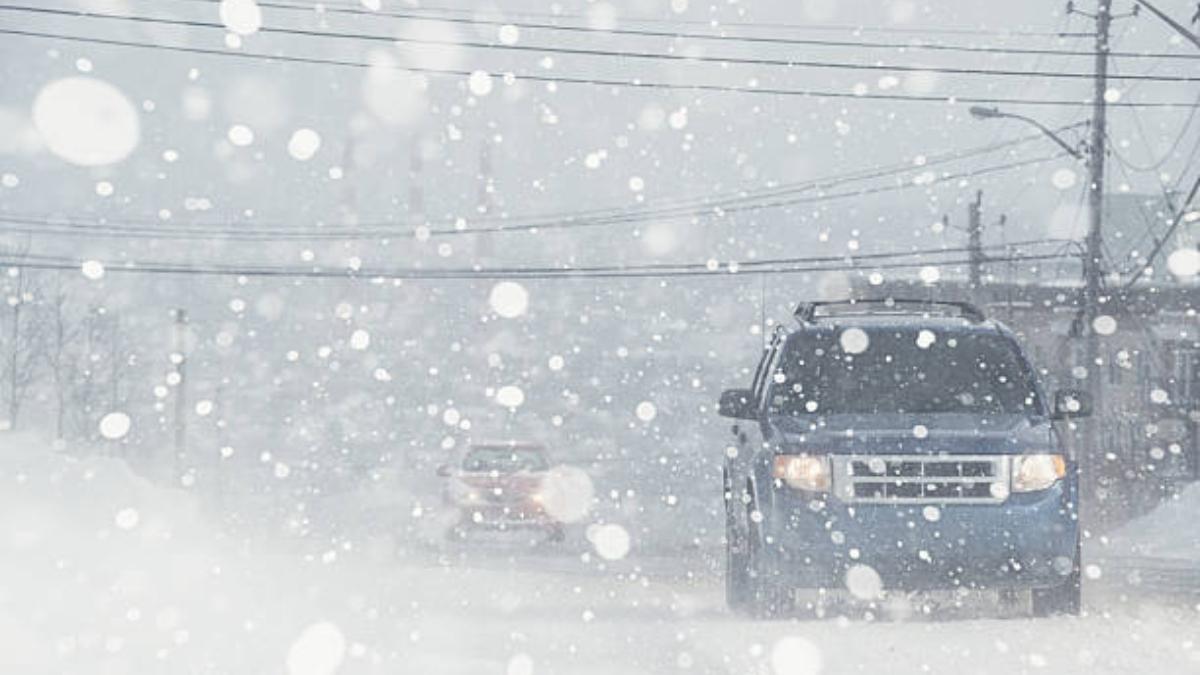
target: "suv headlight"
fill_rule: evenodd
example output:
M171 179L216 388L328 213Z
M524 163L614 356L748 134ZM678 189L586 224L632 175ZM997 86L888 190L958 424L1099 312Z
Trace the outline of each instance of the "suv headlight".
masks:
M1016 493L1043 490L1048 488L1066 475L1066 462L1062 455L1054 454L1031 454L1012 457L1012 492Z
M824 492L829 490L831 485L831 471L829 458L825 456L795 455L779 455L774 458L773 469L773 477L780 480L795 489L817 492Z

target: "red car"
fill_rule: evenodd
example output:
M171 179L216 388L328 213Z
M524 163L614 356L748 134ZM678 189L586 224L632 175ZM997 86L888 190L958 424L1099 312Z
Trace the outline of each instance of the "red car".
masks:
M453 538L460 538L471 530L513 531L518 530L544 531L551 541L562 541L565 535L563 524L547 513L543 505L542 481L550 467L547 451L543 445L510 441L506 442L472 444L457 469L447 465L440 467L438 474L448 479L443 492L447 505L458 512L456 523L447 533Z

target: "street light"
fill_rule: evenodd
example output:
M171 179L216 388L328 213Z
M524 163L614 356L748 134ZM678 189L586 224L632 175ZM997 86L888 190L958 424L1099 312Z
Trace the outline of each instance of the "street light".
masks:
M1077 160L1084 161L1084 155L1078 149L1073 147L1064 140L1053 131L1034 119L1018 114L1004 112L995 107L973 106L969 108L970 114L977 119L990 119L1009 118L1023 121L1035 127L1061 147L1070 155Z
M1102 278L1102 222L1104 178L1104 144L1106 121L1103 93L1107 65L1105 48L1096 50L1099 59L1095 107L1091 127L1092 137L1086 155L1070 145L1050 129L1034 119L988 107L974 106L969 109L970 114L977 119L1013 118L1032 125L1062 148L1070 155L1087 166L1089 174L1089 224L1085 257L1083 261L1084 283L1082 308L1079 316L1085 336L1085 359L1088 389L1096 410L1103 410L1099 339L1093 323L1100 313ZM1100 447L1100 421L1096 420L1084 426L1084 453L1089 454L1086 463L1091 464L1103 456ZM1101 0L1102 23L1099 32L1101 46L1107 45L1109 10L1112 0Z

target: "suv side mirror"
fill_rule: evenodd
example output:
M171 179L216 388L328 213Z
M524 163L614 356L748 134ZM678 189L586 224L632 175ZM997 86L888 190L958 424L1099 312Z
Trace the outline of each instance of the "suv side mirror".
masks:
M438 466L436 470L436 474L438 477L447 478L452 475L452 470L450 464L443 464Z
M721 416L737 419L753 420L758 418L758 412L754 403L752 390L746 389L732 389L722 392L719 403L718 412Z
M1087 392L1075 389L1064 389L1054 392L1054 404L1053 419L1060 420L1087 417L1092 414L1092 399Z

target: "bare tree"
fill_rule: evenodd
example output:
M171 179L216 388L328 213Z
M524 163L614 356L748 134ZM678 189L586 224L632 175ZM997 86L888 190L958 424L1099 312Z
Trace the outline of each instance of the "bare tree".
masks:
M50 372L55 400L55 433L58 440L65 439L68 401L77 397L72 396L78 386L88 354L79 354L78 339L83 328L82 322L75 321L69 316L68 293L63 273L55 273L53 289L46 300L45 320L48 325L45 330L45 359Z
M107 411L124 409L126 401L125 387L126 369L130 362L129 347L118 316L100 305L92 304L76 318L70 342L74 346L67 350L68 360L63 363L64 371L62 380L65 390L60 404L65 412L65 425L72 436L93 440L97 439L99 418Z
M38 295L36 282L28 271L18 266L7 268L5 275L5 304L7 308L6 317L3 372L7 399L7 428L16 428L24 400L36 379L42 345L39 322L31 320L30 312Z

